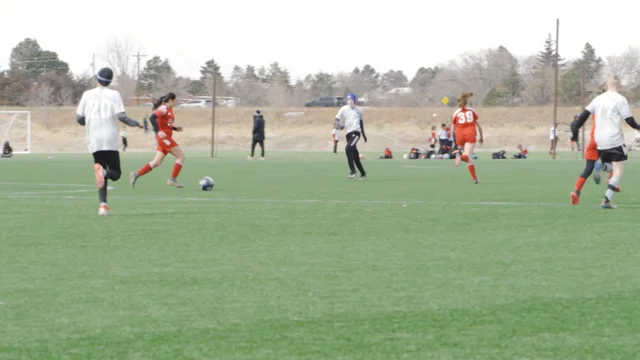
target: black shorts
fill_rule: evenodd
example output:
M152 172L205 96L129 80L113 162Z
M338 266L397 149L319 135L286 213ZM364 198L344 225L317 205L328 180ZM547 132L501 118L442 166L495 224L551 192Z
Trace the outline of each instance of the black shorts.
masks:
M602 163L619 162L627 160L627 156L628 152L626 145L622 145L611 149L602 150L598 150L599 157Z
M118 151L110 151L107 150L103 151L98 151L93 153L94 163L100 164L104 169L111 170L121 173L121 167L119 153Z
M128 143L127 138L122 138L122 142L124 146L128 146Z

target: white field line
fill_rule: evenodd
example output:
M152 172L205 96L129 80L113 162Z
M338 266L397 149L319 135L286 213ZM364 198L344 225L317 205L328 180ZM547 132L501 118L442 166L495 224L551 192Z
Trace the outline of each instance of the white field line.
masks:
M90 191L92 190L86 189L83 189L79 190L62 190L56 191L34 192L20 192L4 193L0 192L0 197L4 197L4 195L11 196L16 196L37 195L50 195L55 194L76 193L85 193Z
M139 202L144 201L168 201L200 203L204 204L219 203L252 203L257 204L261 203L298 204L346 204L381 205L398 205L402 206L415 205L457 205L480 206L503 206L526 207L567 207L572 206L568 203L508 202L486 201L464 201L460 202L444 201L397 200L332 200L302 199L254 199L232 198L205 198L173 197L175 198L164 197L144 196L146 197L116 196L111 195L109 198L114 199ZM11 194L0 194L0 198L37 199L92 200L96 200L96 196L69 196L61 195L55 196L54 193L44 193L40 194L28 193L15 193ZM623 208L640 208L640 205L628 204L619 206ZM79 192L85 192L89 190L76 191Z
M9 185L18 186L18 185L22 186L26 185L35 186L58 187L95 187L95 185L81 184L65 184L43 183L36 183L14 182L0 182L0 185Z

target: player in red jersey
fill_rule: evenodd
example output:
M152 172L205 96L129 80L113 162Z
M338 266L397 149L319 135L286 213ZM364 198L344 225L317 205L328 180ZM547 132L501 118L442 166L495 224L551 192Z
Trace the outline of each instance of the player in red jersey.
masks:
M579 205L581 191L586 181L591 174L594 173L594 182L599 185L600 181L600 168L606 172L610 173L609 178L612 174L612 165L609 163L605 163L601 164L599 161L599 156L596 143L594 137L596 125L595 115L592 115L592 120L593 122L590 134L590 139L585 151L585 158L586 162L585 167L582 173L578 178L575 185L575 189L570 193L571 204L575 205ZM571 141L577 142L578 136L578 129L572 128L572 136ZM620 192L620 187L616 186L616 192Z
M458 98L458 108L454 113L452 119L452 129L455 139L456 144L465 151L462 156L458 151L456 155L455 163L458 167L461 161L466 162L470 174L475 184L478 184L473 158L468 155L474 153L476 141L483 144L483 134L482 129L478 121L479 117L473 109L467 106L468 99L473 96L473 92L462 92Z
M176 103L176 94L171 92L154 102L154 111L150 118L150 121L156 133L157 144L158 144L155 158L137 171L130 174L130 184L134 187L138 178L148 173L153 169L161 165L167 154L171 154L177 158L169 179L167 180L167 184L182 189L183 185L178 183L176 180L183 166L185 159L185 155L183 151L177 143L172 137L174 131L181 132L183 128L173 126L175 118L172 110Z

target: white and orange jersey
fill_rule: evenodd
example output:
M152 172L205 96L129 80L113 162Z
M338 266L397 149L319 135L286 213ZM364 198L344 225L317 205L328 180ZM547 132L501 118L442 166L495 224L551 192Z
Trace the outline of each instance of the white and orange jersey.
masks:
M479 118L477 114L473 108L467 107L462 107L457 109L454 113L452 117L452 124L454 124L456 128L456 131L467 131L471 130L475 131L476 122Z

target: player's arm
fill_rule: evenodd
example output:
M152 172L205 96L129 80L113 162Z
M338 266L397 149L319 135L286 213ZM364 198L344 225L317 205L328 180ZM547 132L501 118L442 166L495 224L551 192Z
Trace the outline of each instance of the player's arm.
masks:
M79 125L84 126L85 126L86 122L85 113L84 107L85 109L85 97L84 92L77 108L76 113L76 120Z
M481 144L483 141L483 129L477 119L475 122L476 125L479 138L478 140Z
M335 124L338 125L339 125L341 120L343 116L343 108L340 108L340 109L336 116L335 117Z
M359 114L359 121L362 134L363 140L364 138L365 143L367 142L367 138L365 132L363 120L363 115L361 111Z
M114 100L115 111L117 119L128 126L142 128L144 127L137 121L130 118L126 115L124 104L121 96L119 92L116 93Z
M128 117L125 112L119 112L121 113L117 113L117 119L123 123L129 126L134 127L143 128L143 127L139 122Z
M153 130L156 134L160 131L159 130L157 119L157 115L154 113L152 113L149 119L150 124L151 123Z
M628 125L636 130L640 130L640 126L636 121L633 116L630 108L628 103L625 98L625 100L623 104L622 102L619 106L619 110L621 117L625 119L625 121Z
M577 141L578 139L578 132L579 130L585 123L588 120L592 113L589 109L591 105L590 106L584 109L576 121L572 122L571 130L572 134L571 140L573 141Z

